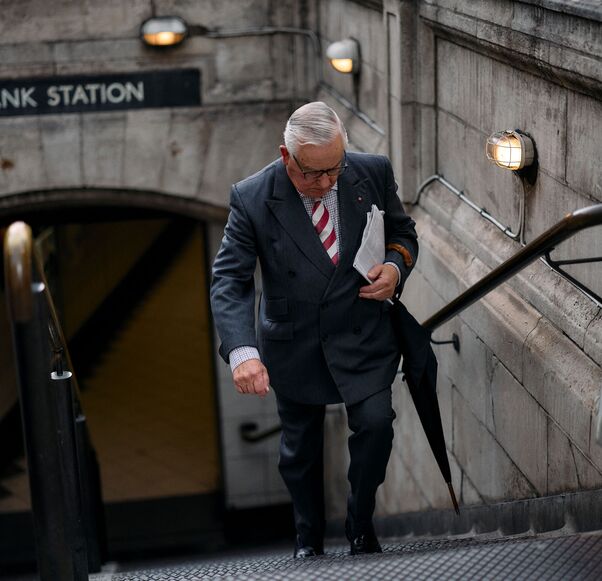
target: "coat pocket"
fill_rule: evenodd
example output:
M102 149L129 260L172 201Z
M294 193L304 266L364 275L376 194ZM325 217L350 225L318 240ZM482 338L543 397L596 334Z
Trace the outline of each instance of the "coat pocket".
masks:
M281 298L266 298L265 303L265 315L266 319L273 321L280 321L288 317L288 301L286 297Z
M279 321L263 320L261 329L264 340L279 341L289 341L293 339L293 323L290 321Z

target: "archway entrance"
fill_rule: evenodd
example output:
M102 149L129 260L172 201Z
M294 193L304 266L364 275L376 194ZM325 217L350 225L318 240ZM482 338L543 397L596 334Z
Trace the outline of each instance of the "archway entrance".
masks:
M213 366L213 340L207 293L208 275L204 221L169 212L167 208L94 206L89 199L89 206L44 203L45 207L26 204L2 218L3 225L17 219L26 219L34 229L82 392L82 402L100 465L110 555L156 548L195 548L220 541L222 532L222 473L219 440L219 417ZM0 473L0 484L6 492L0 500L0 528L15 525L17 514L23 514L23 528L27 530L29 498L24 460L14 455ZM25 532L15 537L22 549Z

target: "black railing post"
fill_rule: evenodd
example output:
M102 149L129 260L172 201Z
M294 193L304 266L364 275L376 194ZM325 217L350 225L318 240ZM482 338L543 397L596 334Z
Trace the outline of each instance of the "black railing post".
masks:
M87 547L85 530L82 491L86 484L80 487L77 438L71 378L72 372L63 370L59 372L54 371L50 374L56 413L56 437L63 496L63 508L65 515L65 534L69 543L71 551L70 559L73 563L73 580L88 579L88 566Z
M77 476L77 464L75 442L75 429L72 412L72 401L66 375L51 377L51 358L49 346L47 322L49 314L44 298L44 283L35 282L31 285L32 299L32 316L27 320L14 320L13 329L18 371L20 401L27 458L40 581L79 581L88 579L88 570L85 540L81 518L81 498Z
M81 490L84 520L84 530L87 544L88 572L100 572L102 563L108 558L108 553L104 512L100 482L100 471L95 451L90 441L86 417L80 408L79 401L73 395L73 403L75 407L76 447L78 451L79 482Z
M48 330L53 354L52 359L53 379L60 378L69 379L66 388L71 402L70 407L70 417L75 427L74 438L76 458L76 464L73 468L80 488L82 511L87 550L88 572L97 572L101 570L102 562L107 558L106 536L104 530L105 525L100 484L100 475L95 453L91 444L87 428L87 422L79 401L77 382L71 371L64 372L65 362L69 368L72 362L67 351L63 346L64 340L60 328L56 327L58 320L51 295L48 291L46 297L51 316L48 322Z

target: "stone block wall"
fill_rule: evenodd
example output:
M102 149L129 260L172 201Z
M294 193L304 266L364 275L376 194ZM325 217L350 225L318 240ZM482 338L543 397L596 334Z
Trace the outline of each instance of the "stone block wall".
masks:
M595 161L597 150L594 144L601 130L602 114L600 101L542 78L530 72L516 69L509 65L446 40L440 40L437 45L438 94L437 121L438 132L437 151L440 172L454 184L459 184L469 197L516 233L524 223L523 241L529 242L557 222L567 213L602 201L599 163ZM539 170L535 185L527 188L512 172L502 172L483 156L484 143L490 133L505 128L521 128L532 136L537 146ZM581 234L559 247L553 258L597 256L602 252L600 228ZM602 294L602 273L588 266L572 266L567 269L598 294Z
M602 465L599 461L600 448L592 435L602 377L601 365L584 353L552 323L508 285L503 285L435 332L436 339L449 338L453 332L459 336L461 348L458 354L449 346L436 347L439 364L439 394L456 488L460 490L463 504L472 504L541 496L602 486ZM440 226L425 211L417 210L415 215L421 232L421 260L406 289L406 300L422 318L455 295L454 282L464 286L479 278L490 269L463 248L460 241ZM408 421L419 431L412 404L403 385L398 392L401 422ZM435 468L432 479L419 478L423 488L444 490ZM418 451L405 459L412 467L423 452ZM448 506L448 500L444 497L428 506L440 508ZM397 445L403 449L409 443L402 436ZM543 271L547 268L538 262L531 269ZM452 282L449 289L441 284L443 279Z
M141 0L131 3L90 1L52 4L31 0L24 2L7 2L3 8L0 45L0 78L11 79L194 68L200 71L201 106L57 115L0 117L0 204L9 202L6 196L22 192L85 188L109 188L143 190L193 198L221 207L227 206L229 186L277 156L283 122L296 103L312 99L316 84L315 55L306 36L281 33L270 35L256 33L266 27L309 28L315 18L315 10L300 10L298 0L274 3L267 0L236 2L157 1ZM217 32L248 31L239 37L215 38L193 35L182 44L165 50L144 46L139 37L140 24L150 16L173 15L183 17L190 26L203 26Z
M418 262L402 298L419 320L424 320L571 211L602 201L598 144L602 119L602 11L592 2L473 2L453 0L341 2L341 30L353 30L352 16L360 9L366 30L372 26L382 48L368 47L373 55L387 54L388 20L397 18L401 40L394 48L401 56L401 104L409 115L380 116L388 131L399 132L398 147L388 148L396 169L401 195L417 224L421 248ZM454 332L461 338L459 354L450 346L435 346L439 362L438 390L454 485L464 505L479 505L602 487L601 447L594 440L602 377L601 306L538 261L434 332L434 339L449 339ZM386 481L379 491L377 513L381 516L450 507L447 491L429 449L406 386L398 379L394 387L396 438ZM488 134L508 128L526 130L534 139L538 153L537 180L533 186L486 161L484 150ZM415 206L417 186L434 172L440 174L519 236L514 242L437 182L427 187ZM553 258L601 256L602 226L579 234L553 251ZM346 467L345 453L339 463L330 465L328 501L332 518L344 516L345 506L339 501ZM602 270L595 264L567 267L568 271L598 294L602 294ZM329 417L329 456L335 459L334 446L341 446L347 428L343 411ZM389 68L379 80L383 94L390 90L393 74ZM322 23L323 37L332 35L332 29ZM338 87L350 99L349 88Z
M324 58L321 63L325 85L319 97L331 100L328 95L327 88L334 90L343 95L369 118L385 131L387 124L387 91L382 89L386 86L387 46L383 41L383 17L380 11L367 8L361 3L338 0L327 1L319 1L320 38L324 54L329 44L347 38L355 38L361 47L361 82L356 96L352 75L341 74L334 70ZM386 139L379 140L376 136L367 137L371 132L356 121L346 112L342 110L347 122L349 133L354 136L353 142L357 149L367 151L375 151L375 144L377 149L386 148Z

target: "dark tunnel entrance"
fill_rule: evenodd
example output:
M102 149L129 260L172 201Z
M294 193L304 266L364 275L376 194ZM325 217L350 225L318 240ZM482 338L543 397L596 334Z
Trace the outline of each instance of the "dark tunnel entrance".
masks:
M154 209L77 207L56 209L14 211L2 219L1 229L22 218L32 226L81 389L83 407L99 462L110 557L153 550L197 550L221 544L224 532L223 485L218 402L213 359L213 332L207 296L209 271L203 221ZM0 438L3 444L0 459L0 512L1 562L27 562L35 558L31 526L29 490L23 446L8 323L4 308L1 319L4 369L0 390Z

